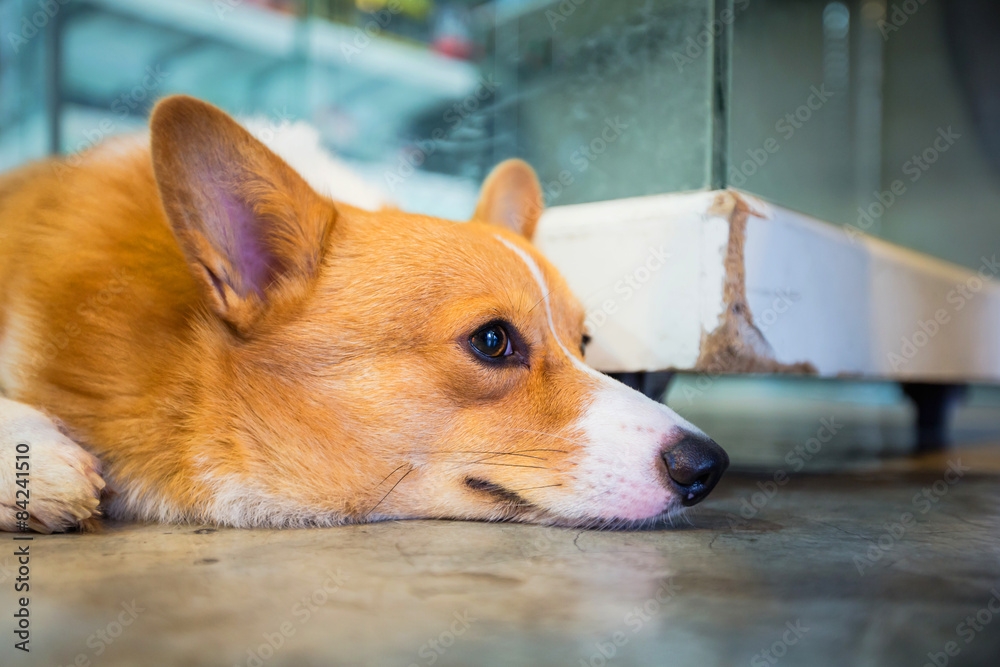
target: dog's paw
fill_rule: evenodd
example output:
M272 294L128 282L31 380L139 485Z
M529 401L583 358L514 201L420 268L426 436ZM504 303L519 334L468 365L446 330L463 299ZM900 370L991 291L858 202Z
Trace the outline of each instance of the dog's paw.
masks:
M105 486L97 459L63 434L47 416L29 406L0 398L0 531L30 530L46 533L64 531L72 528L93 526L98 514L101 491Z

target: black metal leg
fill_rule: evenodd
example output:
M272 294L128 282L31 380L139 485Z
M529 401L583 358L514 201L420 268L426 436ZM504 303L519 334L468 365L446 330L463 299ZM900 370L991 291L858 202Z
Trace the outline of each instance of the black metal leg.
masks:
M638 372L608 373L611 377L655 400L660 401L664 396L675 373L671 371L658 371L656 372Z
M915 454L942 451L949 445L949 428L954 409L964 397L967 389L967 385L902 382L901 389L913 403L917 412Z

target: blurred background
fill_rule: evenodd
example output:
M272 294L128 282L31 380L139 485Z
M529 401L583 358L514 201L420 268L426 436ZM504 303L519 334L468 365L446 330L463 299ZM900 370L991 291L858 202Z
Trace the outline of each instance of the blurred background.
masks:
M1000 248L1000 9L1000 4L974 0L424 0L0 0L0 170L53 153L74 154L110 136L142 129L155 99L179 91L203 98L275 132L304 121L317 130L323 145L405 209L461 220L472 211L478 186L491 166L508 157L523 157L538 169L549 206L733 186L787 207L974 269ZM838 415L848 429L811 464L818 468L906 451L913 445L913 408L896 384L801 379L684 376L672 382L666 400L728 447L739 464L768 467L814 431L817 418ZM950 428L958 443L994 440L1000 432L1000 393L992 387L971 387Z

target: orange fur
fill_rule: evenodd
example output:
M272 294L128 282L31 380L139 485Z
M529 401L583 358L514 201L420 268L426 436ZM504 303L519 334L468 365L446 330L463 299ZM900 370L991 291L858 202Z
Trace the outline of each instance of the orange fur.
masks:
M561 278L516 230L530 237L540 211L537 180L525 164L507 164L487 184L475 221L461 224L392 210L364 211L319 197L297 174L220 111L190 98L176 97L160 103L151 122L152 150L97 148L73 165L56 160L35 164L0 179L0 393L60 418L71 438L102 462L112 515L159 520L197 520L238 525L309 525L388 517L424 517L556 519L562 486L571 486L585 438L577 425L601 380L578 369L584 314ZM466 341L477 328L497 318L514 325L530 363L494 367L471 354ZM544 274L556 337L572 349L573 362L552 338L536 280L498 236L532 256ZM251 220L254 248L245 267L225 220L233 217Z

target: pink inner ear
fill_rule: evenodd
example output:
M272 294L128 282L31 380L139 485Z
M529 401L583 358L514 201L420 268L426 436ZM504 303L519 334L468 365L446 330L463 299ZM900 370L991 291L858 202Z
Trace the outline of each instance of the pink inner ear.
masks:
M264 233L263 227L266 223L259 218L248 203L236 199L229 193L217 193L217 200L222 203L226 220L215 220L212 233L220 243L230 264L238 275L233 285L233 279L227 280L231 287L243 297L247 291L253 290L260 296L273 280L275 258L266 248L262 238Z
M502 197L499 214L503 217L499 218L511 229L517 232L521 231L525 223L522 207L516 193L507 191Z

